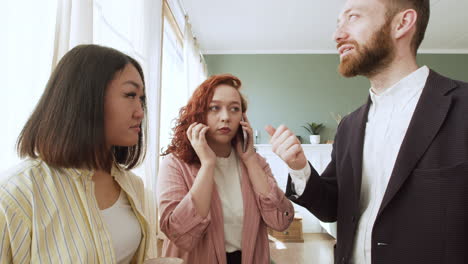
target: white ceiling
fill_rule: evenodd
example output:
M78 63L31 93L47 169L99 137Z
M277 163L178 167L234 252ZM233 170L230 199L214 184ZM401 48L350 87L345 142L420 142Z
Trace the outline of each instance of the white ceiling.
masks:
M335 44L332 39L332 35L336 27L337 16L345 0L293 0L289 1L279 0L180 0L191 22L193 31L199 42L203 53L208 54L247 54L336 53ZM468 17L466 13L468 6L468 0L431 0L431 17L425 39L420 49L420 53L468 53Z

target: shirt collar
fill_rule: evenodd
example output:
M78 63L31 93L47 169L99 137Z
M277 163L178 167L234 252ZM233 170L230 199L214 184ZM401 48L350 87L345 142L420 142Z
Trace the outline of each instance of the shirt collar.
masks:
M93 171L92 170L82 169L72 168L68 168L66 169L65 169L71 177L75 180L79 179L80 178L85 178L89 180L91 180L91 179L93 175Z
M93 175L94 175L94 170L83 169L71 168L67 168L69 169L65 169L72 178L76 180L80 178L84 178L88 180L91 180ZM114 178L119 179L123 176L122 175L123 168L117 164L113 164L111 168L111 174Z
M429 69L427 66L423 66L418 69L402 79L379 95L374 92L372 86L369 90L369 92L372 103L376 103L377 101L398 99L394 101L402 101L401 98L410 98L418 92L423 89L427 79L429 75Z

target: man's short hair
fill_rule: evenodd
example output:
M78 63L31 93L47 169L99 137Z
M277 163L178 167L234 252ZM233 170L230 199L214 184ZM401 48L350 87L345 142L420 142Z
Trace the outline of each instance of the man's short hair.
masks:
M399 12L408 9L414 9L417 13L416 30L411 43L411 47L415 55L424 38L428 23L430 15L430 0L384 0L385 4L389 7L387 13L387 17L392 18Z

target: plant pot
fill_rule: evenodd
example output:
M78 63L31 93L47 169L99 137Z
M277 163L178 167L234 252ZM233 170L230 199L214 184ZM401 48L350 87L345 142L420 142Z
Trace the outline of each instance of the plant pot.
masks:
M320 144L320 135L310 135L310 143L313 144Z

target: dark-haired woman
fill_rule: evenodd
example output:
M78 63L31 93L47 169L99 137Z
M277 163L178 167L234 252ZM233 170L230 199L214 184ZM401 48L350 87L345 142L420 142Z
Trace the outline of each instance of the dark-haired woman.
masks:
M114 49L93 45L83 45L74 48L63 57L51 75L41 99L23 129L18 140L18 151L20 156L26 159L19 165L8 172L5 180L0 183L0 263L142 263L146 258L155 257L151 251L154 234L148 220L144 187L141 179L129 171L143 160L145 148L144 136L145 88L142 69L134 59Z
M163 245L163 255L183 258L186 263L220 263L265 264L270 262L267 226L277 230L285 230L293 219L294 213L293 206L278 187L265 160L254 152L252 130L245 114L247 107L246 101L240 93L241 81L232 75L215 75L204 82L197 88L186 106L181 109L179 118L174 130L174 136L161 165L158 181L159 208L161 213L160 227L167 237ZM244 149L240 134L247 133L247 145Z

